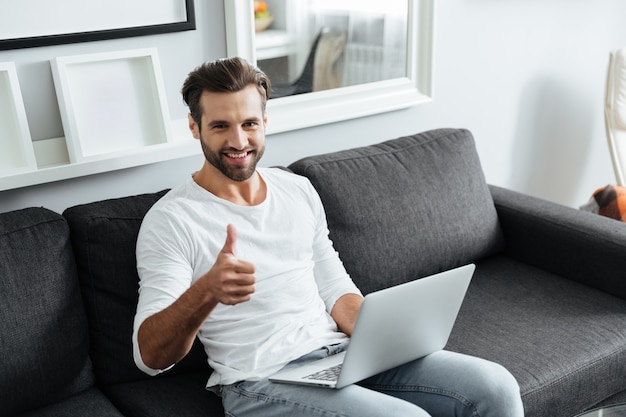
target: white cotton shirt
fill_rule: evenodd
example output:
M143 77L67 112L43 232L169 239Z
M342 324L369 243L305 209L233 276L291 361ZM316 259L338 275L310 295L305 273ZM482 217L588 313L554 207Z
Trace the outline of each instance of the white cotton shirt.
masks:
M137 243L137 266L140 279L139 297L133 335L134 357L137 366L146 373L155 375L163 371L148 368L142 361L137 341L137 330L145 319L170 305L197 280L211 268L226 239L226 226L231 223L237 228L236 256L255 265L256 286L251 300L234 306L218 305L200 328L198 336L204 347L214 371L206 386L227 385L238 381L260 379L275 373L287 363L320 347L346 340L347 336L339 331L329 313L338 299L348 293L361 294L348 275L330 241L324 210L318 194L306 178L275 168L259 168L258 172L267 185L266 200L257 206L241 206L219 198L203 189L190 178L159 200L147 214L142 224Z

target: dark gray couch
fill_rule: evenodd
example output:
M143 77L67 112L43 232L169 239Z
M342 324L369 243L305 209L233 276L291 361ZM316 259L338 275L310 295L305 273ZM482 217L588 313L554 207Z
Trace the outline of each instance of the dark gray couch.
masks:
M474 261L478 267L447 348L499 362L518 377L527 417L569 417L600 404L626 401L626 224L486 184L471 134L464 130L443 129L388 141L381 144L302 159L288 168L311 179L324 202L333 241L351 275L365 293ZM219 399L202 388L210 372L200 345L169 373L151 379L133 365L130 337L138 287L134 256L135 239L144 214L164 193L155 193L97 202L70 208L61 215L36 207L0 215L0 416L223 416Z

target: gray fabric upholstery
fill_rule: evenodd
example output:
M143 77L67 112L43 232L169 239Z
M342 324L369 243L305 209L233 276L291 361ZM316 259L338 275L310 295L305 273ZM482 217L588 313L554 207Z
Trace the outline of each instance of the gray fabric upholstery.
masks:
M127 417L141 417L154 415L154 410L159 410L159 416L185 417L220 417L225 416L220 397L205 389L208 374L204 371L175 375L171 375L165 378L157 377L147 381L138 381L116 384L106 388L107 394Z
M86 390L93 386L94 379L88 354L88 341L87 324L80 295L67 224L60 215L41 208L31 208L12 212L0 214L0 330L0 415L7 415L22 412L56 402Z
M503 365L513 373L520 385L527 417L543 416L570 417L602 399L616 394L623 390L626 372L626 300L569 280L504 256L495 256L479 263L447 347L448 349L488 359Z
M589 407L589 409L593 409L601 407L614 405L617 404L625 404L626 402L626 390L615 395L610 397L591 407Z
M202 416L223 415L221 400L204 389L211 371L202 346L197 340L189 354L170 371L158 377L151 377L138 370L133 361L131 335L138 294L138 277L136 269L135 248L138 232L145 213L166 191L152 194L145 194L95 202L70 208L63 213L70 226L72 243L76 254L81 287L86 306L91 338L91 355L97 380L115 405L127 416L148 416L159 410L159 415L184 416Z
M560 206L556 210L554 203L519 193L499 187L491 186L491 190L506 239L506 250L508 255L526 263L599 289L622 298L626 300L626 257L623 252L626 245L626 227L623 223L601 216L568 207Z
M482 170L471 134L465 130L442 129L388 141L376 145L305 158L290 165L291 171L308 177L318 192L324 204L332 239L347 269L359 287L366 293L471 262L501 250L502 240L496 213Z
M112 405L108 398L97 388L92 388L76 396L71 397L54 404L19 415L19 417L124 417L122 413Z
M99 383L106 385L150 378L136 367L133 360L131 336L138 295L138 277L136 269L135 248L138 232L145 213L166 191L158 193L141 195L101 201L69 208L63 213L70 226L72 243L77 256L78 271L86 306L91 338L91 356L94 366L94 370ZM196 346L190 355L175 367L175 372L204 369L208 380L211 371L208 366L206 356L200 346Z

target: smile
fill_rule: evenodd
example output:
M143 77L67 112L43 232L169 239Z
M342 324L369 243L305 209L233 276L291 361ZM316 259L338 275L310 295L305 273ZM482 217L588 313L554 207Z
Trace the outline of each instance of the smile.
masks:
M248 157L249 152L241 152L239 153L226 153L225 155L230 158L235 159L244 159L247 155Z

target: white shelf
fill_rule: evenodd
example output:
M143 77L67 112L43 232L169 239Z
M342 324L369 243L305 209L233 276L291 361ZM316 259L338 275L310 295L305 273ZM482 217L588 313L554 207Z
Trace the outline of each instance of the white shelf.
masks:
M55 58L51 63L65 133L65 137L32 141L13 63L0 63L0 191L25 187L201 154L201 147L189 131L187 118L170 121L156 49L138 50Z
M257 32L255 36L256 56L258 60L262 60L291 55L297 53L297 45L294 36L283 30L278 30L271 29L260 32Z
M140 148L110 153L98 159L90 159L79 162L70 163L65 138L54 138L32 142L37 165L29 170L20 170L0 177L0 191L20 188L106 172L174 159L202 154L201 147L197 140L193 139L187 127L187 118L172 121L173 140L168 143L158 144Z

